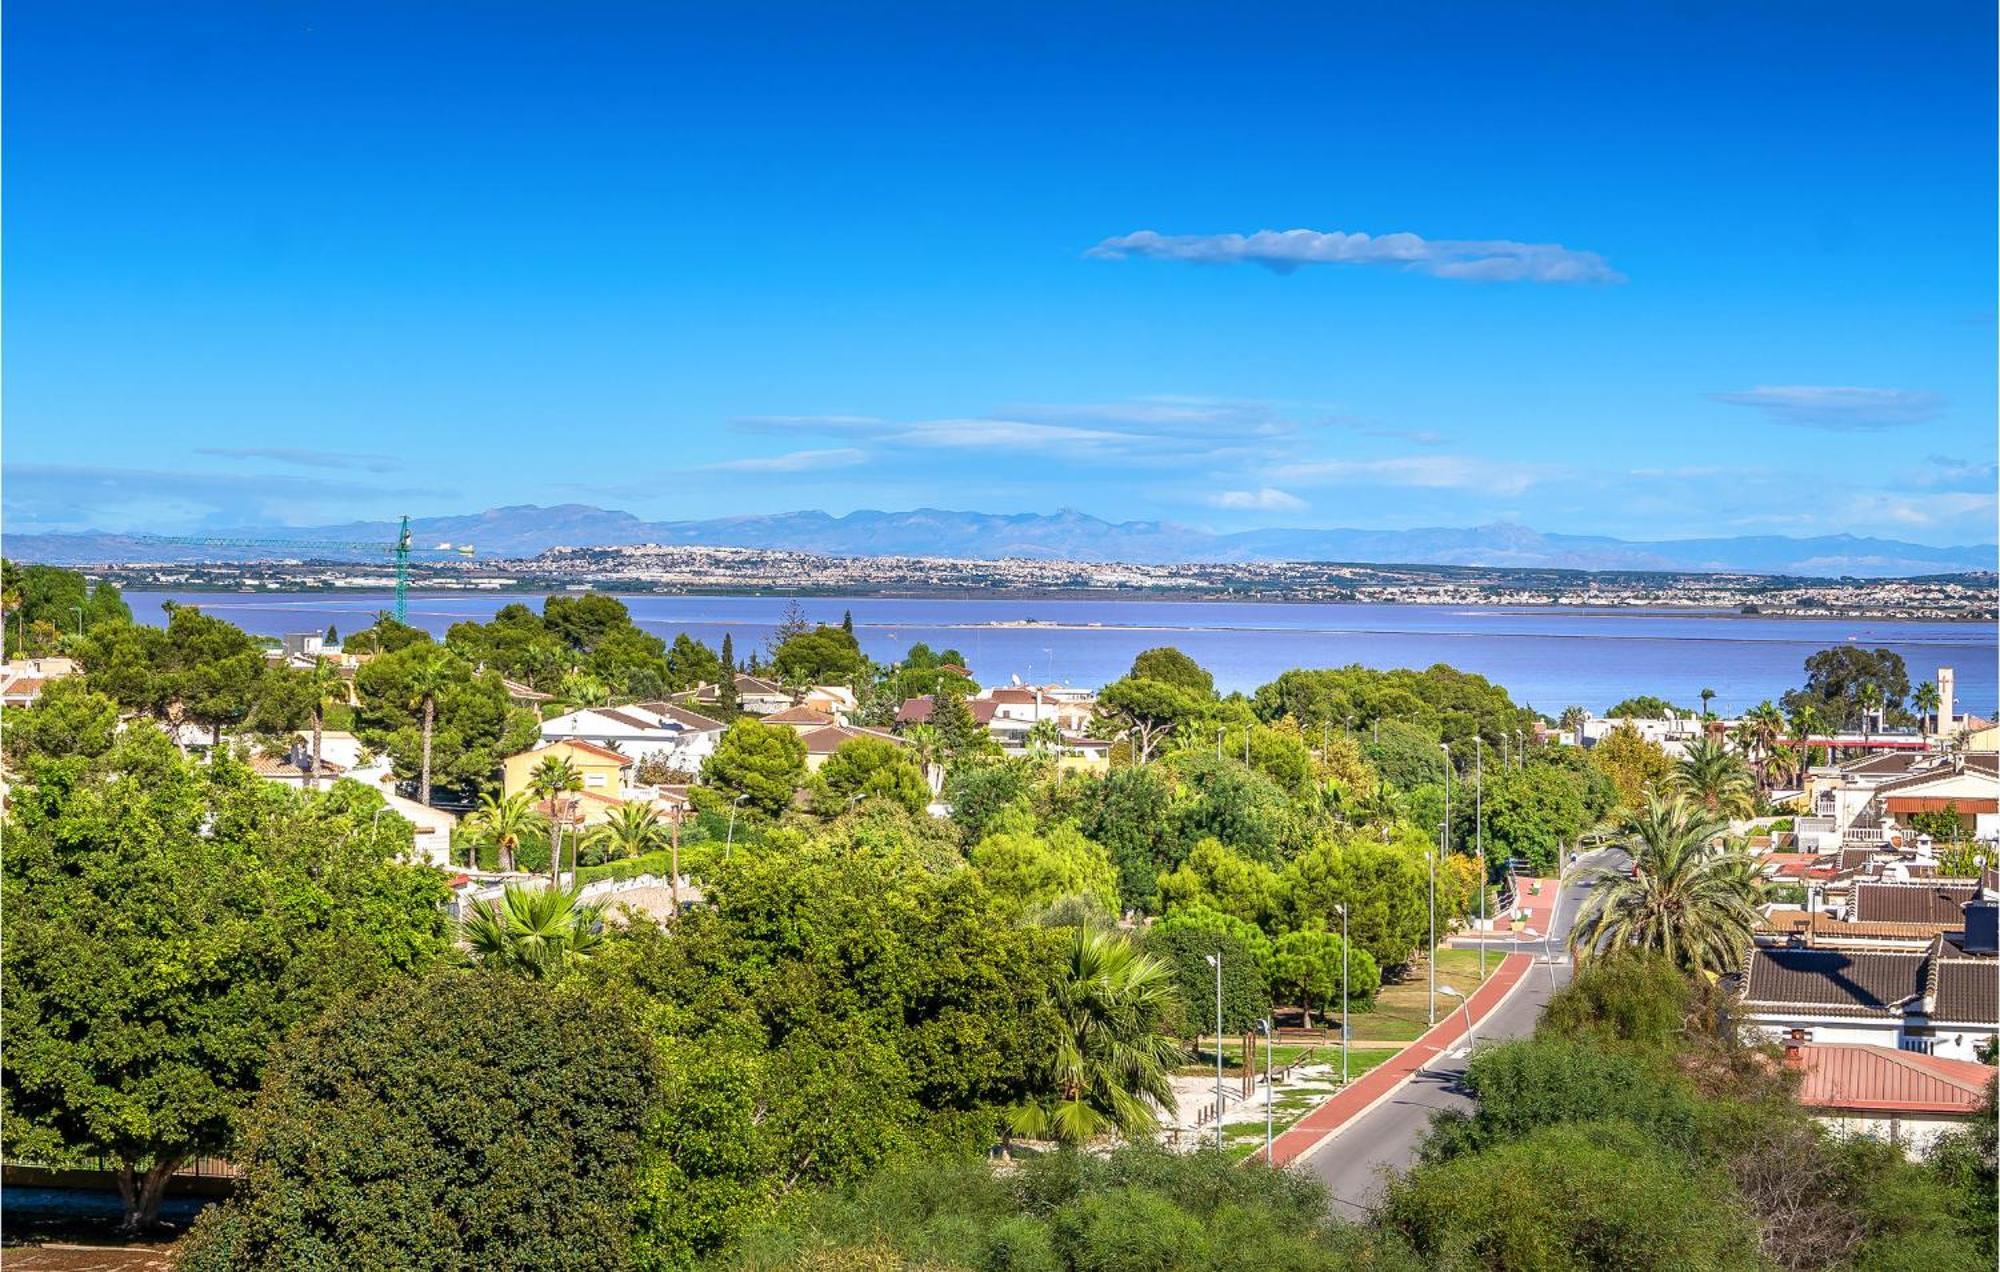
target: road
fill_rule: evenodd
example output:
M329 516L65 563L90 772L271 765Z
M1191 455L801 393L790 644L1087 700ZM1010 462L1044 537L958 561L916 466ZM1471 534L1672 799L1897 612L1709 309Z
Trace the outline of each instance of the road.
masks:
M1473 1103L1460 1086L1469 1048L1462 1044L1407 1083L1300 1162L1329 1185L1337 1212L1356 1219L1372 1209L1382 1195L1385 1170L1401 1171L1412 1165L1432 1114L1439 1109L1472 1109ZM1539 946L1527 947L1538 954L1537 964L1512 995L1477 1024L1478 1041L1527 1036L1551 995L1551 970L1556 987L1567 983L1570 968L1561 946L1588 888L1574 882L1564 890L1555 945L1558 961L1553 967L1539 960ZM1581 866L1608 864L1615 858L1610 851L1584 855ZM1521 953L1524 947L1514 942L1490 942L1489 949Z

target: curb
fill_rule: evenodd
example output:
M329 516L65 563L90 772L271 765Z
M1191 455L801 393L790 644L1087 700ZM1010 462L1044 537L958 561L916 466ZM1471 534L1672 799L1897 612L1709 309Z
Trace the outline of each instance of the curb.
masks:
M1410 1070L1360 1108L1329 1129L1300 1152L1291 1155L1279 1165L1285 1168L1314 1155L1349 1128L1401 1090L1423 1071L1429 1060L1425 1060ZM1503 1006L1530 981L1536 961L1531 955L1522 954L1528 961L1519 979L1474 1020L1475 1027ZM1406 1050L1423 1042L1420 1038L1411 1042ZM1440 1048L1429 1059L1445 1053L1446 1048ZM1258 1155L1253 1152L1247 1160L1258 1160ZM1340 1098L1337 1093L1327 1103Z

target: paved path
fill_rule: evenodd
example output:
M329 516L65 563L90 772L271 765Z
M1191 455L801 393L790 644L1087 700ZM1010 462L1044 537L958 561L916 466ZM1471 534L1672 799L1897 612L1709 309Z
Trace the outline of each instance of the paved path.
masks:
M1302 1162L1328 1183L1336 1208L1352 1217L1369 1211L1381 1197L1384 1171L1405 1169L1415 1162L1417 1148L1435 1111L1447 1108L1469 1109L1473 1104L1460 1085L1469 1048L1463 1041L1465 1021L1463 1009L1446 1019L1395 1060L1377 1068L1297 1124L1278 1141L1275 1156L1280 1164ZM1475 1041L1529 1035L1553 989L1567 982L1569 971L1561 942L1587 890L1574 883L1565 889L1556 944L1558 963L1545 963L1540 950L1507 952L1501 966L1472 997ZM1496 951L1516 943L1494 941ZM1599 864L1595 855L1579 864Z

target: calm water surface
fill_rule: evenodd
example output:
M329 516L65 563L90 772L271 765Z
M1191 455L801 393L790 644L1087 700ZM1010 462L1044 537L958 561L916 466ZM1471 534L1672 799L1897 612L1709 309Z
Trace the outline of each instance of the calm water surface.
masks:
M894 662L914 642L959 649L981 683L1005 682L1009 676L1096 686L1122 675L1138 650L1174 644L1211 669L1221 689L1250 691L1288 668L1360 664L1374 668L1422 667L1441 662L1486 675L1521 701L1552 713L1573 702L1600 711L1629 694L1647 692L1692 705L1703 686L1717 690L1716 710L1731 713L1801 683L1803 659L1821 648L1844 643L1893 649L1905 658L1914 684L1946 665L1956 668L1959 709L1992 715L1996 704L1996 632L1990 624L1793 619L1714 611L1227 602L837 597L800 600L810 620L833 623L851 609L862 646L875 659ZM130 593L126 597L140 621L163 622L163 602L184 601L261 635L365 626L393 600L382 593ZM682 630L713 646L730 632L739 658L764 645L791 600L787 597L623 596L637 623L667 638ZM409 621L439 635L454 622L486 619L507 602L541 603L526 594L412 595Z

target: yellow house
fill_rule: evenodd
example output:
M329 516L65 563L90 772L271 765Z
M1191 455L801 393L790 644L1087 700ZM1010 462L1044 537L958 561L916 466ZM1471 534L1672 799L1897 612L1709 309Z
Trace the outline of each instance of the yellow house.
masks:
M617 803L625 784L623 775L635 762L617 751L580 740L558 740L507 758L504 762L503 791L508 796L532 791L534 770L548 757L567 759L580 774L585 804L602 807Z

